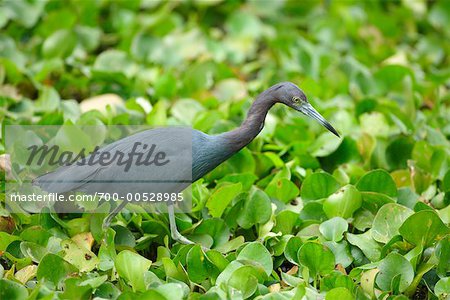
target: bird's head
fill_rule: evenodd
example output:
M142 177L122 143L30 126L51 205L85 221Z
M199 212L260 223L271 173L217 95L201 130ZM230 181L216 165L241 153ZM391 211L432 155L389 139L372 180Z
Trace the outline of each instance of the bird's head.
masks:
M339 135L330 123L321 115L315 110L309 102L304 92L298 87L294 84L290 82L284 82L273 86L268 90L271 90L274 98L276 102L280 102L318 121L322 125L335 135L339 137Z

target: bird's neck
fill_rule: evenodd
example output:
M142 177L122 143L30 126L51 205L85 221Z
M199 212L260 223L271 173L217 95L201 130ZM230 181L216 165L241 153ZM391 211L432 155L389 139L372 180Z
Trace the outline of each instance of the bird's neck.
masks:
M257 97L257 98L253 103L247 115L247 117L241 125L237 128L229 132L223 134L225 138L229 139L230 144L235 152L238 151L250 143L260 132L263 129L266 116L271 107L275 104L275 99L271 98L269 93L264 92Z

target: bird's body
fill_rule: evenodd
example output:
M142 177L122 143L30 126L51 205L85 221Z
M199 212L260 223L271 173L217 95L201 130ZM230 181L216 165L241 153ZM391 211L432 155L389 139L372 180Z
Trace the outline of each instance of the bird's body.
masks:
M157 170L144 166L132 168L127 174L123 174L123 167L113 164L107 166L89 165L80 166L75 164L68 166L61 167L55 171L36 178L34 183L46 191L61 193L77 191L93 194L100 191L102 192L122 194L131 191L135 193L156 192L177 193L182 191L193 182L201 178L248 144L254 139L263 128L265 118L270 108L276 103L282 103L316 119L331 131L337 135L336 130L311 107L302 91L292 83L287 82L275 85L260 94L252 105L244 122L234 130L216 135L210 135L190 128L184 135L190 135L192 144L191 148L187 147L177 146L180 138L176 132L177 128L159 128L143 131L117 141L102 148L98 152L119 150L124 153L129 153L136 142L159 145L165 149L171 149L166 151L167 157L171 162L172 167ZM190 242L179 234L176 228L171 204L169 212L172 236L179 241L185 243ZM145 183L137 184L144 178L148 178L148 172L157 172L153 178L160 178L161 180L152 180ZM188 157L189 164L185 164Z
M166 168L139 166L132 166L128 172L124 173L124 167L116 163L105 166L87 164L83 165L74 164L60 167L53 172L40 176L34 180L34 184L49 192L58 193L65 193L75 191L90 194L97 192L105 192L122 196L130 191L125 187L136 182L133 186L133 193L142 193L152 191L157 191L163 193L177 193L183 190L189 185L204 176L224 161L234 154L235 146L229 144L227 137L223 135L209 135L197 130L191 129L169 128L156 128L137 133L107 145L98 150L98 155L105 152L114 153L118 151L125 153L130 153L134 144L138 142L150 145L154 144L165 150L167 160L170 160L171 168ZM172 148L173 144L177 146L179 134L173 135L174 131L186 133L187 129L192 141L191 148ZM160 180L143 184L136 184L151 176L147 172L158 172L157 176ZM163 181L180 181L168 187ZM192 156L192 164L186 164L186 156ZM91 156L86 156L85 161L89 160ZM149 148L143 155L147 155Z

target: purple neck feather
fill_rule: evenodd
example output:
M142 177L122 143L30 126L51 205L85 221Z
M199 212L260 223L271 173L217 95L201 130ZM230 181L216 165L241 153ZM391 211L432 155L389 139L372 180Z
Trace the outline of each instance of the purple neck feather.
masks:
M263 129L266 116L271 107L277 102L272 96L271 90L269 89L259 95L253 103L247 115L247 117L241 125L237 128L231 131L224 133L223 137L227 139L232 147L233 151L237 152L238 151L250 143L260 132Z

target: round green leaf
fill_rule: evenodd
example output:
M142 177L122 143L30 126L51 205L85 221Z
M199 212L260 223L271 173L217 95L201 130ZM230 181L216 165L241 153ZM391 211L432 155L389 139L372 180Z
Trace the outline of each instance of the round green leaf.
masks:
M94 63L93 70L99 72L107 74L107 73L116 74L122 74L126 76L126 77L130 77L136 73L137 68L135 64L129 57L127 53L116 49L110 49L112 50L107 50L98 55Z
M67 262L61 257L57 255L49 253L42 258L38 266L37 275L37 280L45 280L53 283L53 284L57 285L69 274L78 270L75 267Z
M361 287L364 292L371 296L371 298L374 298L374 289L376 276L379 271L377 268L375 268L363 272L361 276Z
M175 283L167 283L154 288L155 291L164 296L165 299L184 299L185 297L185 292L187 287L185 284L181 283L177 283L173 282ZM149 298L151 299L153 300L153 298Z
M194 229L194 234L206 234L213 238L214 242L213 247L224 244L227 242L230 236L230 231L226 225L224 220L216 218L210 218L212 219L207 219L202 222L199 226Z
M253 274L255 271L255 267L248 265L242 266L233 272L229 280L228 279L228 284L232 287L240 291L241 291L242 295L244 299L248 298L254 294L256 290L258 285L258 281L257 277Z
M221 216L228 205L240 192L242 188L242 183L236 183L234 184L230 184L224 185L216 189L211 196L207 201L206 206L208 208L211 215L218 218Z
M303 182L301 188L301 197L304 202L308 201L322 199L327 197L339 189L339 184L336 179L327 173L315 173L308 176Z
M172 115L184 124L192 124L194 120L195 117L201 112L205 110L205 108L198 102L192 99L181 99L179 100L173 104L171 111Z
M359 248L370 261L374 262L380 260L381 250L381 246L373 239L371 229L362 234L355 234L347 233L346 236L349 243Z
M299 220L299 214L293 211L289 210L283 210L276 215L275 225L272 230L272 232L276 233L280 232L285 235L287 234L291 234L293 229L296 225Z
M203 251L199 245L196 245L190 249L187 255L186 263L187 265L187 269L190 280L197 283L201 283L205 279L206 279L211 272L214 267L211 265L207 259L205 259L205 255Z
M124 278L132 287L134 291L145 291L146 287L144 281L144 275L151 265L151 261L136 253L128 250L124 250L119 253L116 258L115 263L116 268L118 273L120 277Z
M299 194L299 190L295 184L293 182L286 178L277 178L279 179L273 181L269 184L265 190L266 193L271 197L277 199L282 202L286 203L294 199Z
M340 217L335 217L331 219L324 222L320 224L319 229L321 233L327 240L337 242L343 239L343 233L347 231L348 227L348 224L346 220Z
M267 222L270 218L272 213L271 202L269 198L266 193L260 190L256 189L250 193L248 198L244 199L245 203L237 219L238 224L245 229L249 228L257 224L263 224Z
M126 227L120 225L116 225L111 228L116 232L114 241L115 245L122 246L130 247L131 248L135 247L136 243L135 238L130 230Z
M391 142L386 149L386 159L388 163L392 169L405 169L407 166L407 160L411 158L411 155L414 144L414 139L411 137L400 136Z
M97 288L96 289L93 297L104 298L108 299L108 297L113 299L117 298L120 294L120 290L113 284L110 282L105 282Z
M238 260L248 260L253 261L261 265L268 277L270 275L273 269L273 263L272 258L269 252L261 243L257 242L253 242L248 244L242 249L237 257Z
M70 239L61 242L61 246L63 249L61 254L65 260L75 266L81 272L88 272L93 270L98 265L99 261L98 257L91 251L85 247L81 247L76 243Z
M303 243L300 237L294 236L289 239L289 240L286 245L284 254L287 260L290 262L298 265L299 263L298 256L298 252Z
M55 32L50 36L46 39L42 47L42 51L44 56L48 58L62 57L66 57L70 55L75 47L77 42L76 37L74 32L67 29L62 29Z
M447 299L450 294L450 277L443 277L445 278L441 278L436 284L434 290L435 294L440 298L438 299Z
M0 231L0 251L4 251L8 246L8 245L14 241L19 240L21 239L17 236L6 233L8 232Z
M313 242L307 242L299 249L298 254L298 259L301 264L309 269L309 271L312 277L316 277L318 275L325 275L330 273L334 270L335 264L335 259L333 253L326 247L317 243Z
M348 242L344 240L340 241L341 242L325 241L323 244L329 248L332 251L335 258L335 264L339 264L346 268L352 263L354 259L351 253L350 247Z
M344 287L337 287L327 292L325 296L325 300L333 300L337 299L342 300L352 300L355 298L354 297L348 289Z
M378 267L379 271L376 278L376 283L381 290L386 291L393 291L397 282L394 281L399 280L398 286L398 290L401 292L405 291L412 282L414 278L414 271L412 266L410 262L400 254L392 252L383 259L380 263Z
M395 183L390 174L383 170L379 169L380 170L375 170L367 173L359 180L356 186L360 191L369 192L373 192L382 193L387 195L391 197L397 197L397 188Z
M394 236L399 234L398 230L403 223L407 218L413 214L412 210L404 206L394 203L389 203L382 206L379 210L374 219L372 227L372 235L375 240L382 243L387 243Z
M0 279L0 299L11 299L18 300L27 299L28 295L27 289L23 286L18 283L8 280L4 279Z
M343 139L335 138L335 137L332 133L327 131L328 132L323 132L319 137L315 139L309 148L309 152L312 156L319 157L324 157L329 155L335 151L336 151L343 141Z
M425 248L432 245L432 244L441 239L450 232L449 228L446 226L435 212L431 210L422 210L412 215L406 219L404 223L400 226L399 231L403 238L412 244L417 245L421 245Z
M323 209L328 218L337 217L335 216L341 217L345 219L352 217L354 212L362 206L362 200L360 192L352 185L346 185L330 196L324 201L323 205Z

